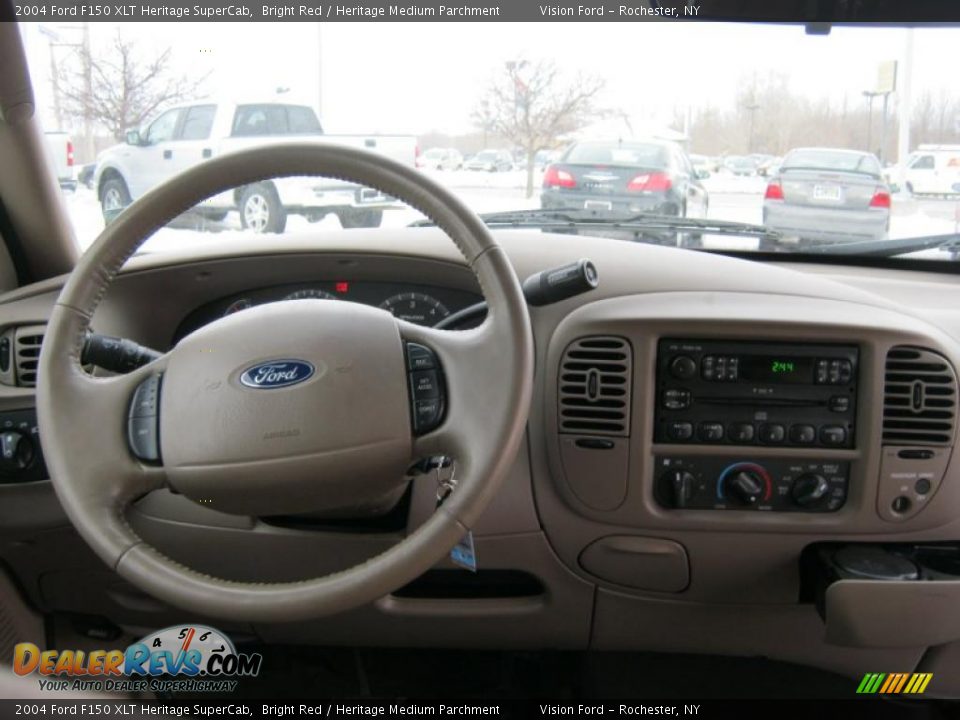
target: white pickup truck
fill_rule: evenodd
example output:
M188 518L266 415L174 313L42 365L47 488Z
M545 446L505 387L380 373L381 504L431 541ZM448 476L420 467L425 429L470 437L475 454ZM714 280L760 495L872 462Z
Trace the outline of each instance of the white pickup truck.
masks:
M329 135L324 133L313 109L304 105L274 102L236 103L199 101L169 108L141 129L127 132L126 143L109 148L98 157L94 183L105 218L109 221L121 209L159 183L211 157L248 147L292 140L347 145L377 152L413 167L416 157L416 139L412 136L384 135ZM383 210L398 205L397 201L375 190L327 178L281 178L239 188L210 198L194 210L213 220L222 220L230 210L238 210L243 227L256 232L284 232L288 214L299 214L313 222L335 213L343 227L375 227L380 225Z
M77 181L74 164L74 149L71 136L67 132L59 131L50 131L45 133L45 141L49 166L57 179L62 190L76 191Z

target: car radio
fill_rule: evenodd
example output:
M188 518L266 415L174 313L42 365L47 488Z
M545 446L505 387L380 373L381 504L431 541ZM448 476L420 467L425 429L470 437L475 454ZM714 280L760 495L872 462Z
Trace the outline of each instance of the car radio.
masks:
M859 349L850 345L777 343L674 339L662 339L658 345L654 442L663 443L721 445L757 445L795 447L854 448Z

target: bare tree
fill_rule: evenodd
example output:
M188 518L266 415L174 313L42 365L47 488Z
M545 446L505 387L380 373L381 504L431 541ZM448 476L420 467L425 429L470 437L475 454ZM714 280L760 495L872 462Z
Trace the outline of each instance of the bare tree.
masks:
M118 30L111 44L92 50L86 45L77 51L77 62L61 63L56 79L63 113L78 118L89 118L105 127L119 141L128 128L137 127L164 105L187 99L196 94L206 77L192 79L174 72L170 66L171 56L170 47L151 57L142 57L132 40L123 38Z
M491 132L507 139L523 150L527 160L526 197L533 196L533 177L536 152L554 147L560 137L582 128L600 115L595 100L605 84L598 78L582 75L566 79L552 62L542 61L533 62L518 59L505 63L504 72L496 77L478 104L473 116L476 125L486 133Z

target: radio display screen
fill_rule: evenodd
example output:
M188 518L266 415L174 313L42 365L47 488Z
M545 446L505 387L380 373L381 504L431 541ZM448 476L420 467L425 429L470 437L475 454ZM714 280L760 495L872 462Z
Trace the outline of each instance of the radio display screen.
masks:
M789 384L812 384L814 380L814 357L806 357L762 355L748 355L739 357L739 374L742 379L763 382Z

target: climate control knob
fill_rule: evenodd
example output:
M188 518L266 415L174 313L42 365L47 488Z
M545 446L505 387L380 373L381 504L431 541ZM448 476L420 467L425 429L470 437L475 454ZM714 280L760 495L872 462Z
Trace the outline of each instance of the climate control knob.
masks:
M724 484L724 494L732 497L741 504L749 506L756 505L762 498L764 494L764 480L754 471L742 470L730 474Z
M802 507L811 507L817 504L827 497L830 488L826 479L821 475L814 473L807 473L797 477L792 486L791 491L791 496L794 502Z
M664 473L659 480L659 497L662 503L673 508L682 508L687 507L694 494L696 479L690 472L682 469L676 469Z

